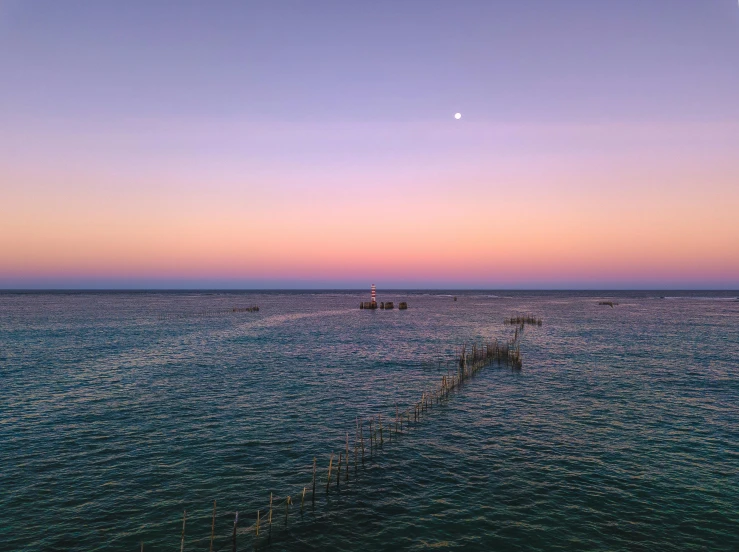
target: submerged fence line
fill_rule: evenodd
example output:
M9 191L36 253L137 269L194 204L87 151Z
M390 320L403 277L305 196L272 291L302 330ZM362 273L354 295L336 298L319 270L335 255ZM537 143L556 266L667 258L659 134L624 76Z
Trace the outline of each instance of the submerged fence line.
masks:
M157 320L161 321L177 319L210 317L221 316L229 314L249 312L259 312L259 306L254 305L247 307L234 307L226 309L208 309L199 311L185 312L169 312L159 313L157 316Z
M422 391L420 399L402 410L396 402L394 416L385 419L384 426L382 414L365 418L356 417L354 423L354 435L351 449L348 430L345 435L337 457L336 450L330 452L325 478L320 475L317 457L313 458L311 482L293 494L277 498L270 492L269 503L259 510L251 509L252 522L245 526L239 511L229 512L233 519L233 526L227 537L219 537L220 545L214 549L217 503L214 499L210 536L193 539L190 544L204 547L209 543L209 552L237 551L239 537L249 536L254 549L271 543L272 531L288 527L292 507L300 510L292 515L303 514L308 500L314 511L317 498L339 491L343 480L345 486L359 478L359 468L364 467L365 461L373 459L383 448L386 439L391 442L418 425L435 405L444 405L450 395L486 367L494 365L509 367L514 370L521 370L522 364L520 345L526 323L541 325L541 319L536 319L536 323L520 321L512 338L502 343L495 339L479 345L474 343L468 348L467 343L463 344L454 364L454 372L450 368L434 388L429 391ZM187 511L183 512L180 552L185 551ZM145 548L142 541L141 552Z
M519 316L513 317L505 319L504 323L506 324L519 326L524 325L530 325L541 326L542 322L541 318L538 318L532 315L521 315Z

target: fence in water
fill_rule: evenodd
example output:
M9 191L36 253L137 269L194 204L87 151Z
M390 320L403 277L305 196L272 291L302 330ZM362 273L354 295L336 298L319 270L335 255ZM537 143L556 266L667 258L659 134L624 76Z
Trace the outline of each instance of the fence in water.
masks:
M520 326L521 325L529 325L542 326L542 321L541 319L531 315L521 315L523 316L512 317L505 320L505 324Z
M512 338L502 343L496 339L482 344L463 345L455 363L455 370L443 375L435 388L422 392L419 400L401 411L396 403L394 415L383 418L382 414L354 420L354 436L350 447L349 432L339 448L338 457L335 451L329 452L327 465L323 465L319 471L318 459L314 456L310 483L294 494L277 498L270 492L269 501L260 509L249 508L249 514L240 516L239 511L229 513L234 523L227 536L222 533L216 535L217 501L213 503L210 535L187 540L187 511L183 511L180 552L193 548L203 550L208 547L209 552L235 551L249 547L256 550L270 544L274 533L288 528L291 512L293 517L304 512L307 503L314 509L318 501L341 488L342 482L346 486L357 480L360 467L383 447L386 440L392 442L397 440L421 423L431 410L449 400L451 394L486 367L494 365L510 367L515 370L521 370L522 364L520 345L525 326L523 320L516 328ZM541 325L541 319L537 319L536 325ZM144 551L143 541L140 550Z

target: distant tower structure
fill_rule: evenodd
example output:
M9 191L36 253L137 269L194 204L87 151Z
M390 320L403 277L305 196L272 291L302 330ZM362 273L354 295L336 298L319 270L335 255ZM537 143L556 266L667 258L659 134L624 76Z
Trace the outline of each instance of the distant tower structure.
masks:
M372 284L371 287L371 302L373 306L376 305L376 288L375 284Z

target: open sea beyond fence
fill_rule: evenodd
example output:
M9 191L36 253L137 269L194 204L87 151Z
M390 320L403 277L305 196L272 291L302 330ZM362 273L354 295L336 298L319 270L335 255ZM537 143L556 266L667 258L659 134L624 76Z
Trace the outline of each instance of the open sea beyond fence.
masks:
M378 292L378 301L408 302L408 310L359 310L367 292L0 293L0 550L141 550L180 550L183 512L187 511L184 550L209 550L232 550L235 515L238 510L237 549L312 550L424 550L739 550L739 305L736 292ZM418 420L405 418L402 432L396 430L397 415L457 372L461 344L505 343L515 335L523 366L488 365L445 397L432 396ZM357 419L364 420L365 461L354 463ZM331 454L333 471L342 453L342 477L325 492ZM380 415L384 428L379 442L367 443L370 418L376 431ZM274 507L271 538L263 517L272 494ZM315 504L311 498L314 457L319 481ZM259 509L261 532L258 540L254 530Z

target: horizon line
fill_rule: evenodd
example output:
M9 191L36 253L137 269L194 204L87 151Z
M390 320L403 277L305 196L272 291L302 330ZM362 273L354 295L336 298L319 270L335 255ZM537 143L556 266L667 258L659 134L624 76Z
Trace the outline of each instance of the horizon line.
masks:
M53 288L0 288L0 293L66 292L210 292L214 291L223 292L304 292L334 291L351 292L365 292L368 288L321 287L317 288L231 288L207 287L199 288L133 288L113 287L109 288L83 287L75 287ZM442 287L390 287L381 289L385 291L446 291L469 292L483 291L530 292L565 292L569 291L590 292L655 292L660 291L683 292L734 292L739 293L739 288L698 287L694 288L649 287L619 288L588 288L572 287L550 288L464 288Z

